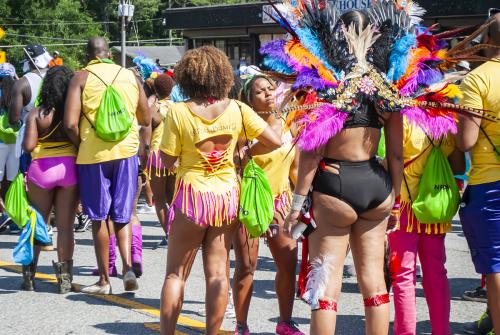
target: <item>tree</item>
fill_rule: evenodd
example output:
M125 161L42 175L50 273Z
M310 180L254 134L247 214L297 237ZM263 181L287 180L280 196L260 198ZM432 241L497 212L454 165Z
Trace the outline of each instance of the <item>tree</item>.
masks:
M42 0L38 1L24 0L3 1L10 9L11 13L16 13L17 18L12 21L20 25L6 26L6 37L2 40L3 44L11 45L35 43L44 45L51 52L58 50L64 59L66 65L73 69L81 67L85 62L85 45L69 45L65 46L56 44L84 43L91 37L103 34L101 27L88 13L84 11L80 2L75 0ZM21 60L25 58L24 51L21 47L8 49L10 61L19 69ZM78 24L67 24L68 21L80 23ZM2 3L0 3L0 10L2 10Z

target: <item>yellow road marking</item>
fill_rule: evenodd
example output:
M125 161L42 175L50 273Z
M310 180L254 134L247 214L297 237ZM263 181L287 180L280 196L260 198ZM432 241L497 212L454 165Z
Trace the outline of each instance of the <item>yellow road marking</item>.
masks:
M92 295L93 297L126 307L141 313L156 317L160 317L160 310L150 306L115 295ZM177 324L204 334L206 325L205 323L180 315ZM20 273L22 272L21 266L11 263L5 262L0 260L0 268L5 268ZM52 283L57 283L56 276L38 272L36 274L36 278ZM145 323L144 326L149 329L159 331L159 323ZM83 285L78 284L73 284L78 292ZM180 331L176 331L175 335L188 335L188 334ZM233 332L221 330L219 334L230 334Z

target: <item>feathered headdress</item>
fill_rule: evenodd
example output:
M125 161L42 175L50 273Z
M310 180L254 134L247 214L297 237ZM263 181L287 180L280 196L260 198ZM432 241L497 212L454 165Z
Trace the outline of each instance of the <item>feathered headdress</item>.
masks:
M444 74L460 60L472 58L471 53L488 46L484 45L474 49L466 48L467 41L449 49L446 39L460 34L458 30L442 35L433 35L430 30L418 26L425 10L411 0L377 0L365 11L370 22L366 27L346 26L338 12L333 1L319 0L285 0L280 5L271 4L274 12L268 14L287 31L287 39L273 41L263 46L260 51L264 55L263 66L279 80L292 84L292 90L300 94L304 109L289 113L288 122L295 121L302 131L297 141L303 150L313 150L324 144L341 130L346 119L364 104L371 104L378 109L391 112L401 112L411 121L416 122L433 137L437 138L456 130L456 112L472 112L456 105L460 92L456 86L446 82ZM477 115L484 115L479 111L471 111Z
M157 74L161 74L165 71L162 69L151 59L141 55L141 56L134 57L133 62L137 67L143 79L145 80L149 78L156 78Z

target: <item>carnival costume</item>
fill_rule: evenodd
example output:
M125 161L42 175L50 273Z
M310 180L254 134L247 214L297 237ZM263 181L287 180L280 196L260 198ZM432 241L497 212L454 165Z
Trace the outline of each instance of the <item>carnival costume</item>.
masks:
M163 99L156 102L158 105L158 113L160 113L162 120L157 126L153 129L151 139L150 154L148 160L146 171L145 171L150 180L153 174L157 177L162 177L173 174L168 170L166 169L161 160L160 153L160 145L163 134L164 126L164 121L172 103L169 99Z
M273 12L268 14L287 31L287 39L275 40L263 46L260 50L264 57L263 64L269 70L268 74L292 85L291 93L300 105L280 110L288 112L287 121L296 123L299 128L297 142L302 151L314 151L324 145L343 129L359 127L380 129L383 125L380 119L383 112L399 112L411 122L417 124L434 139L457 131L456 112L466 113L496 121L496 117L483 111L456 105L461 91L445 77L445 72L452 68L456 62L465 59L481 59L471 55L487 46L481 45L467 49L468 42L488 26L483 26L470 37L450 49L445 39L472 29L468 28L432 35L431 30L418 26L425 11L413 1L379 0L366 10L370 23L365 27L346 26L335 8L335 2L320 0L287 0L277 5L272 4ZM312 189L347 201L358 214L381 204L393 190L389 175L374 159L364 162L341 162L325 158L321 161ZM302 297L310 303L313 309L336 310L336 301L321 300L330 272L329 255L312 260L306 289ZM344 185L361 185L359 179L361 174L370 180L364 180L365 195L350 194ZM390 302L387 294L365 299L365 306L376 306ZM326 170L326 166L333 163L339 164L342 171L333 179ZM292 210L299 210L305 202L306 196L294 195ZM312 212L307 209L305 216L312 220Z
M160 148L165 154L179 158L175 191L172 203L169 209L168 221L170 225L174 219L177 209L190 220L203 227L219 227L233 222L237 216L239 199L239 184L233 159L237 140L242 132L244 123L248 138L252 140L260 135L267 128L267 123L247 106L236 102L232 100L224 112L214 119L208 120L194 113L185 102L174 103L165 119L166 123ZM198 148L198 144L218 136L230 136L231 140L229 146L221 151L216 148L210 152L203 152Z

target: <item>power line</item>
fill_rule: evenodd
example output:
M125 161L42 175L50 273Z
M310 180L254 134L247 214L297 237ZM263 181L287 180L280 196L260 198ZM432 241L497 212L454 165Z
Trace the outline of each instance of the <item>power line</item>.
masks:
M71 21L65 21L43 20L39 20L23 19L33 21L36 23L10 23L0 24L0 26L34 26L57 25L88 25L109 24L119 24L115 21L99 21L93 22ZM151 19L133 20L138 23L143 22L149 22L163 20L163 18L155 18ZM17 20L22 20L18 18Z
M113 21L110 21L106 22L57 22L37 23L14 23L0 24L0 26L38 26L57 25L66 25L64 26L71 25L90 25L111 24L116 24L118 23Z
M162 39L160 40L145 40L127 41L128 45L126 46L131 47L136 47L138 46L131 43L141 43L141 42L161 44L166 44L171 42L167 39ZM87 42L79 42L75 43L62 43L44 44L45 47L54 46L78 46L87 45ZM27 45L23 44L18 44L16 45L0 45L0 48L9 48L24 47ZM119 41L110 41L109 44L118 44L121 42ZM183 40L180 38L175 38L171 40L173 41L180 40Z
M38 39L58 40L63 41L74 41L87 42L87 40L79 39L71 39L55 37L36 36L20 34L18 34L6 32L6 36L14 36L27 38Z

